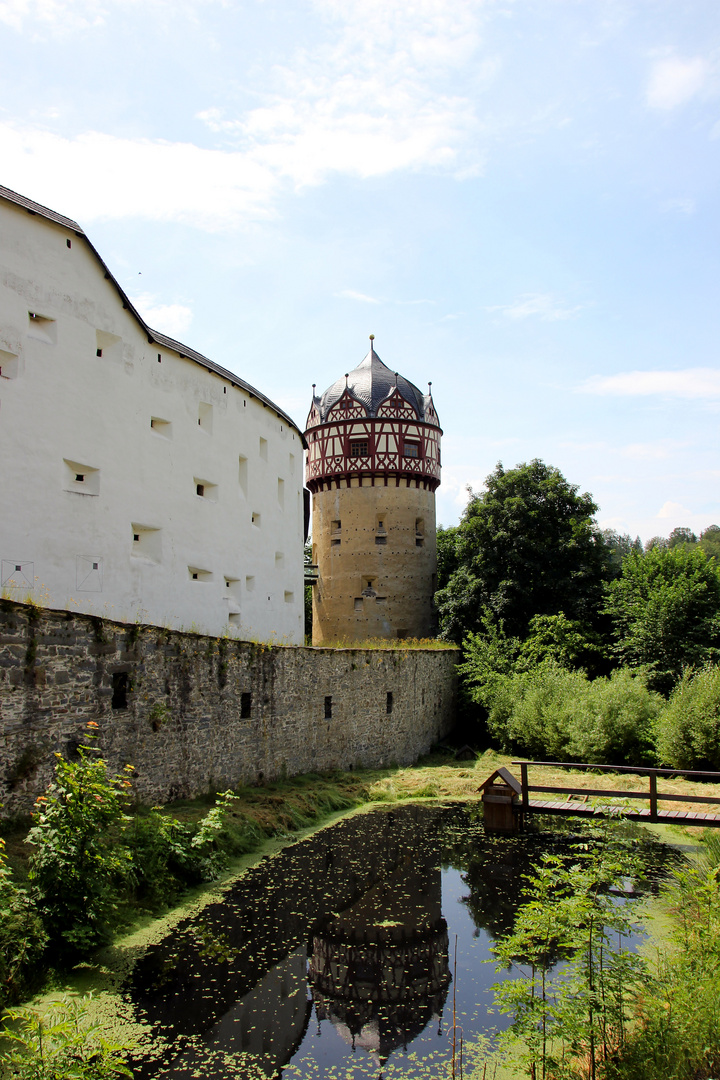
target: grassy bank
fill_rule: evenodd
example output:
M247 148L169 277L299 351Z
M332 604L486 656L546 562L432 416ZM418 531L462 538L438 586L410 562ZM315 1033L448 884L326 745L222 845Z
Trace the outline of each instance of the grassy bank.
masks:
M452 752L440 750L409 767L305 775L238 789L237 797L227 815L227 825L221 841L231 860L258 850L272 837L286 837L319 823L338 812L373 802L423 798L458 799L477 799L479 785L498 767L505 766L519 777L519 769L512 766L513 757L490 750L478 755L475 760L456 760ZM529 781L550 786L571 785L584 790L599 786L641 792L647 791L647 778L630 774L585 772L530 766ZM0 835L5 839L9 865L18 881L26 881L30 848L25 842L30 826L29 819L0 823ZM659 793L720 796L720 785L695 782L679 777L661 779L657 784ZM163 813L188 823L198 822L214 803L214 797L206 796L194 800L173 802L163 809ZM698 809L690 803L673 803L673 809ZM141 817L147 812L145 807L135 807L133 812Z

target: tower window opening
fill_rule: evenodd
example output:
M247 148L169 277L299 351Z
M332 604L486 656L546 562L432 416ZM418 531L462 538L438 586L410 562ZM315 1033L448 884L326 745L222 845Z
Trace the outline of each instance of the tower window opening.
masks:
M368 457L368 439L358 439L356 440L350 440L349 451L349 457L353 458Z
M72 241L70 239L66 239L66 245L68 249L71 249L72 245Z
M336 539L331 539L331 547L339 547L341 544L341 540L338 538L334 538Z
M103 348L97 348L96 351L96 356L98 357L102 357L103 354L102 349Z
M158 353L157 356L157 362L160 363L162 362L162 358L161 353Z
M420 456L420 445L418 442L406 440L404 444L404 456L407 458L418 459Z
M76 473L75 476L75 481L79 483L84 483L85 479L85 474L81 473Z
M424 545L424 539L421 537L416 537L416 547L421 549Z
M363 612L363 601L362 597L356 597L354 600L354 610L357 612Z
M252 703L252 692L241 692L241 704L240 715L243 719L251 717Z
M379 534L375 536L375 541L376 545L387 545L387 536L383 534Z
M386 697L386 714L389 715L393 712L393 692L387 692Z
M332 719L332 696L330 695L324 697L324 719Z
M334 532L339 532L341 529L341 520L332 520L331 523L331 530Z
M204 497L205 489L203 484L198 483L196 486L196 494L201 497Z

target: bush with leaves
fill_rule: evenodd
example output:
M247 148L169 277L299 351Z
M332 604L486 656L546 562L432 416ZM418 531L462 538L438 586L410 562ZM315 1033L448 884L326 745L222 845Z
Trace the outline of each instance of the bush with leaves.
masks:
M586 761L601 764L639 764L654 762L654 723L663 703L661 696L648 689L642 678L622 668L605 677L590 681L581 671L568 671L551 659L529 670L498 678L491 685L489 680L484 684L489 711L487 726L492 738L504 750L544 759Z
M40 918L25 890L13 882L11 872L7 864L4 839L0 838L0 1009L9 1003L20 999L22 995L30 991L37 979L39 965L46 943L46 935Z
M8 1011L6 1024L0 1032L0 1038L7 1048L0 1050L0 1080L114 1080L119 1077L133 1077L127 1065L122 1046L108 1041L100 1034L99 1025L90 1022L87 1015L88 999L73 1000L66 997L50 1004L44 1013L29 1009L17 1009Z
M68 761L58 754L54 778L45 795L37 799L33 825L27 839L34 848L30 861L31 895L43 919L54 949L59 953L82 954L110 940L117 903L130 869L130 854L121 839L131 784L128 775L131 767L121 776L111 776L106 762L97 756L98 751L89 745L78 748L78 761Z
M659 760L669 766L688 769L720 769L720 664L707 664L697 671L686 670L659 717L657 735L657 748Z

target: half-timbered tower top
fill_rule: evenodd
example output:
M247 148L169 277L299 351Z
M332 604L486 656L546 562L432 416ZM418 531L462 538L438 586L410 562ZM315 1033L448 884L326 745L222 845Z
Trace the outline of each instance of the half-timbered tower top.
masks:
M340 404L338 412L359 407L358 412L371 417L387 414L388 405L393 416L399 411L437 425L437 420L430 391L425 395L412 383L396 372L392 372L375 352L372 337L370 350L361 363L351 372L341 377L319 397L314 397L313 403L317 413L317 422L324 423L333 409ZM307 425L309 426L312 416L312 409Z
M307 483L312 492L325 482L339 482L342 477L373 477L406 476L434 491L440 481L440 429L429 383L427 394L423 394L413 383L387 367L375 351L372 336L370 351L353 371L339 378L320 397L314 392L306 427L308 446Z

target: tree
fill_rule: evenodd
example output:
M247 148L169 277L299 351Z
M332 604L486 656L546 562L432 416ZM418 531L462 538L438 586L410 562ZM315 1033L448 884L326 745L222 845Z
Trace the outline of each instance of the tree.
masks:
M603 583L609 575L609 555L592 517L597 508L589 494L578 494L578 487L569 483L559 470L536 459L506 471L500 462L487 479L485 492L472 494L457 530L455 548L458 565L436 597L443 636L459 643L467 632L481 630L483 609L488 608L494 619L502 621L507 634L524 638L532 616L564 613L569 619L593 623L603 596Z
M699 546L705 553L708 558L714 556L720 565L720 527L716 525L711 525L700 534Z
M437 589L445 589L450 577L458 569L457 549L458 526L444 527L440 525L437 529L436 537L437 557Z
M613 576L620 574L623 558L632 551L643 551L643 545L638 535L633 541L629 534L620 534L611 528L602 529L602 537L608 551L610 569Z
M608 596L605 609L612 619L616 654L622 662L632 666L646 668L652 688L668 694L686 666L694 667L720 658L720 571L715 560L709 560L701 549L682 544L672 548L654 547L642 554L633 552L624 560L621 576L608 586Z
M691 546L697 544L698 538L694 532L688 527L676 527L670 534L668 538L667 547L672 548L682 545Z

